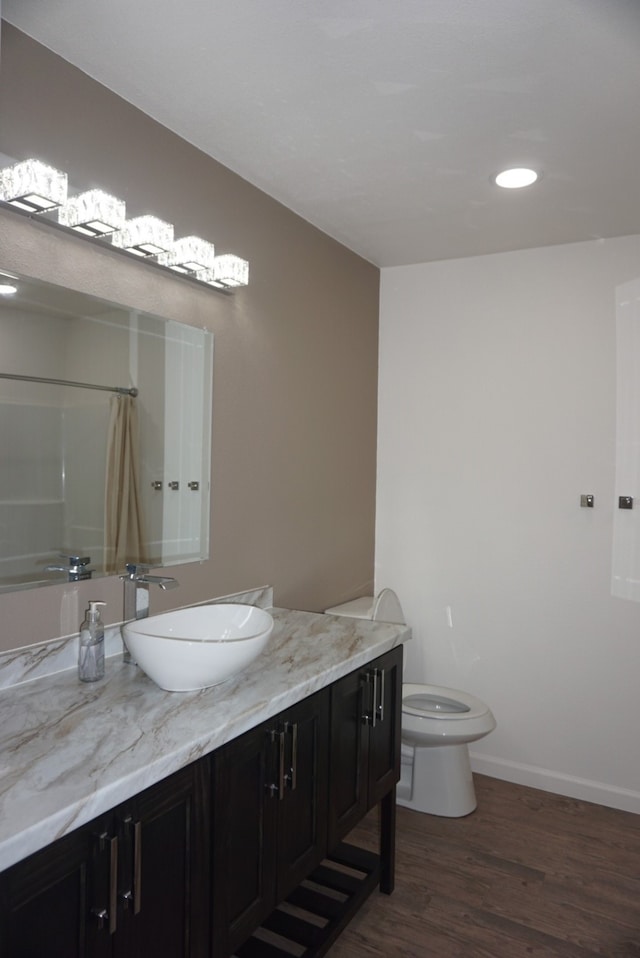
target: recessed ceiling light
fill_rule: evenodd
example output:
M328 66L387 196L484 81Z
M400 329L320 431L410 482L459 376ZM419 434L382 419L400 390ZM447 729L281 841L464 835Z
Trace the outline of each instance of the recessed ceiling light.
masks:
M0 283L0 296L9 296L14 295L17 291L17 287L11 284L7 283Z
M536 171L526 168L511 168L503 171L497 174L494 179L495 184L502 188L511 189L516 189L528 186L532 184L537 180L539 175Z

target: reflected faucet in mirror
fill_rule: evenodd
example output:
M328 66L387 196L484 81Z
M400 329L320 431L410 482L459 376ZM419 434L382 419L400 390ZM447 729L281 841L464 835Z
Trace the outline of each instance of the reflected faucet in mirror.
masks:
M152 566L144 564L126 563L126 573L120 576L124 583L124 623L131 620L146 618L149 613L149 585L154 584L165 590L176 588L180 584L175 578L148 574ZM124 649L123 661L133 664L136 664L123 641Z
M67 559L67 565L48 565L44 567L44 572L59 572L67 574L67 580L72 582L91 579L93 571L89 566L91 560L90 556L67 555L66 553L60 553L60 558Z

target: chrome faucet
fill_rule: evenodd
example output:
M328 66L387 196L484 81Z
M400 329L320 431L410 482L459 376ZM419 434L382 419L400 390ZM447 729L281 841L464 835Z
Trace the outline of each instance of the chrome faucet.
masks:
M176 588L180 584L175 578L148 574L151 566L138 563L126 563L126 574L120 576L124 583L124 621L146 618L149 613L149 585L154 584L165 590ZM124 661L135 664L134 660L124 644Z
M67 559L67 565L48 565L44 567L44 572L61 572L67 574L67 578L70 582L91 579L93 570L88 566L92 559L88 556L70 555L66 553L59 553L60 558Z

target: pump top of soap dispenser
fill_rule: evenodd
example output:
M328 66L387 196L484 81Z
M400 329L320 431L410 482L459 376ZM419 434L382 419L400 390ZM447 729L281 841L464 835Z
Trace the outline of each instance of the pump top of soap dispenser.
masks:
M87 621L91 623L97 622L100 618L100 611L99 607L103 607L106 606L106 602L102 601L89 601L89 609L86 610Z

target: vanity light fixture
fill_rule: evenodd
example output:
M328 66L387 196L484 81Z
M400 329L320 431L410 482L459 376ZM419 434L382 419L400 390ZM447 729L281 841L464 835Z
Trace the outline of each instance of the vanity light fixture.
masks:
M80 194L72 198L58 210L58 222L87 236L102 236L122 229L126 223L125 202L98 189L94 189Z
M510 168L499 173L493 178L496 185L502 188L511 189L518 189L534 184L540 175L534 170L527 168Z
M0 296L11 296L17 293L17 287L12 284L0 282Z
M0 199L25 211L38 213L62 205L67 200L67 174L56 169L36 159L29 159L17 163L10 167L0 170Z
M110 235L113 245L139 256L157 255L170 249L173 243L173 237L174 229L172 225L152 215L143 215L126 221L123 228Z
M204 282L217 288L225 289L248 285L249 277L249 262L233 254L223 254L216 257L212 268L198 273L197 278Z
M182 274L187 278L228 293L232 288L248 285L249 262L231 254L215 255L215 245L196 236L188 236L174 241L174 226L152 215L144 215L125 220L125 202L99 189L91 189L68 199L68 178L66 174L37 159L23 160L0 170L0 202L29 215L45 213L41 220L52 225L70 229L89 239L109 242L122 251L133 254L154 265L167 268ZM0 295L11 295L15 290L4 289L4 277L0 273Z
M187 236L179 239L174 242L171 249L158 255L157 262L161 265L166 266L178 272L185 273L196 273L205 269L213 268L215 261L215 249L213 244L196 236Z

